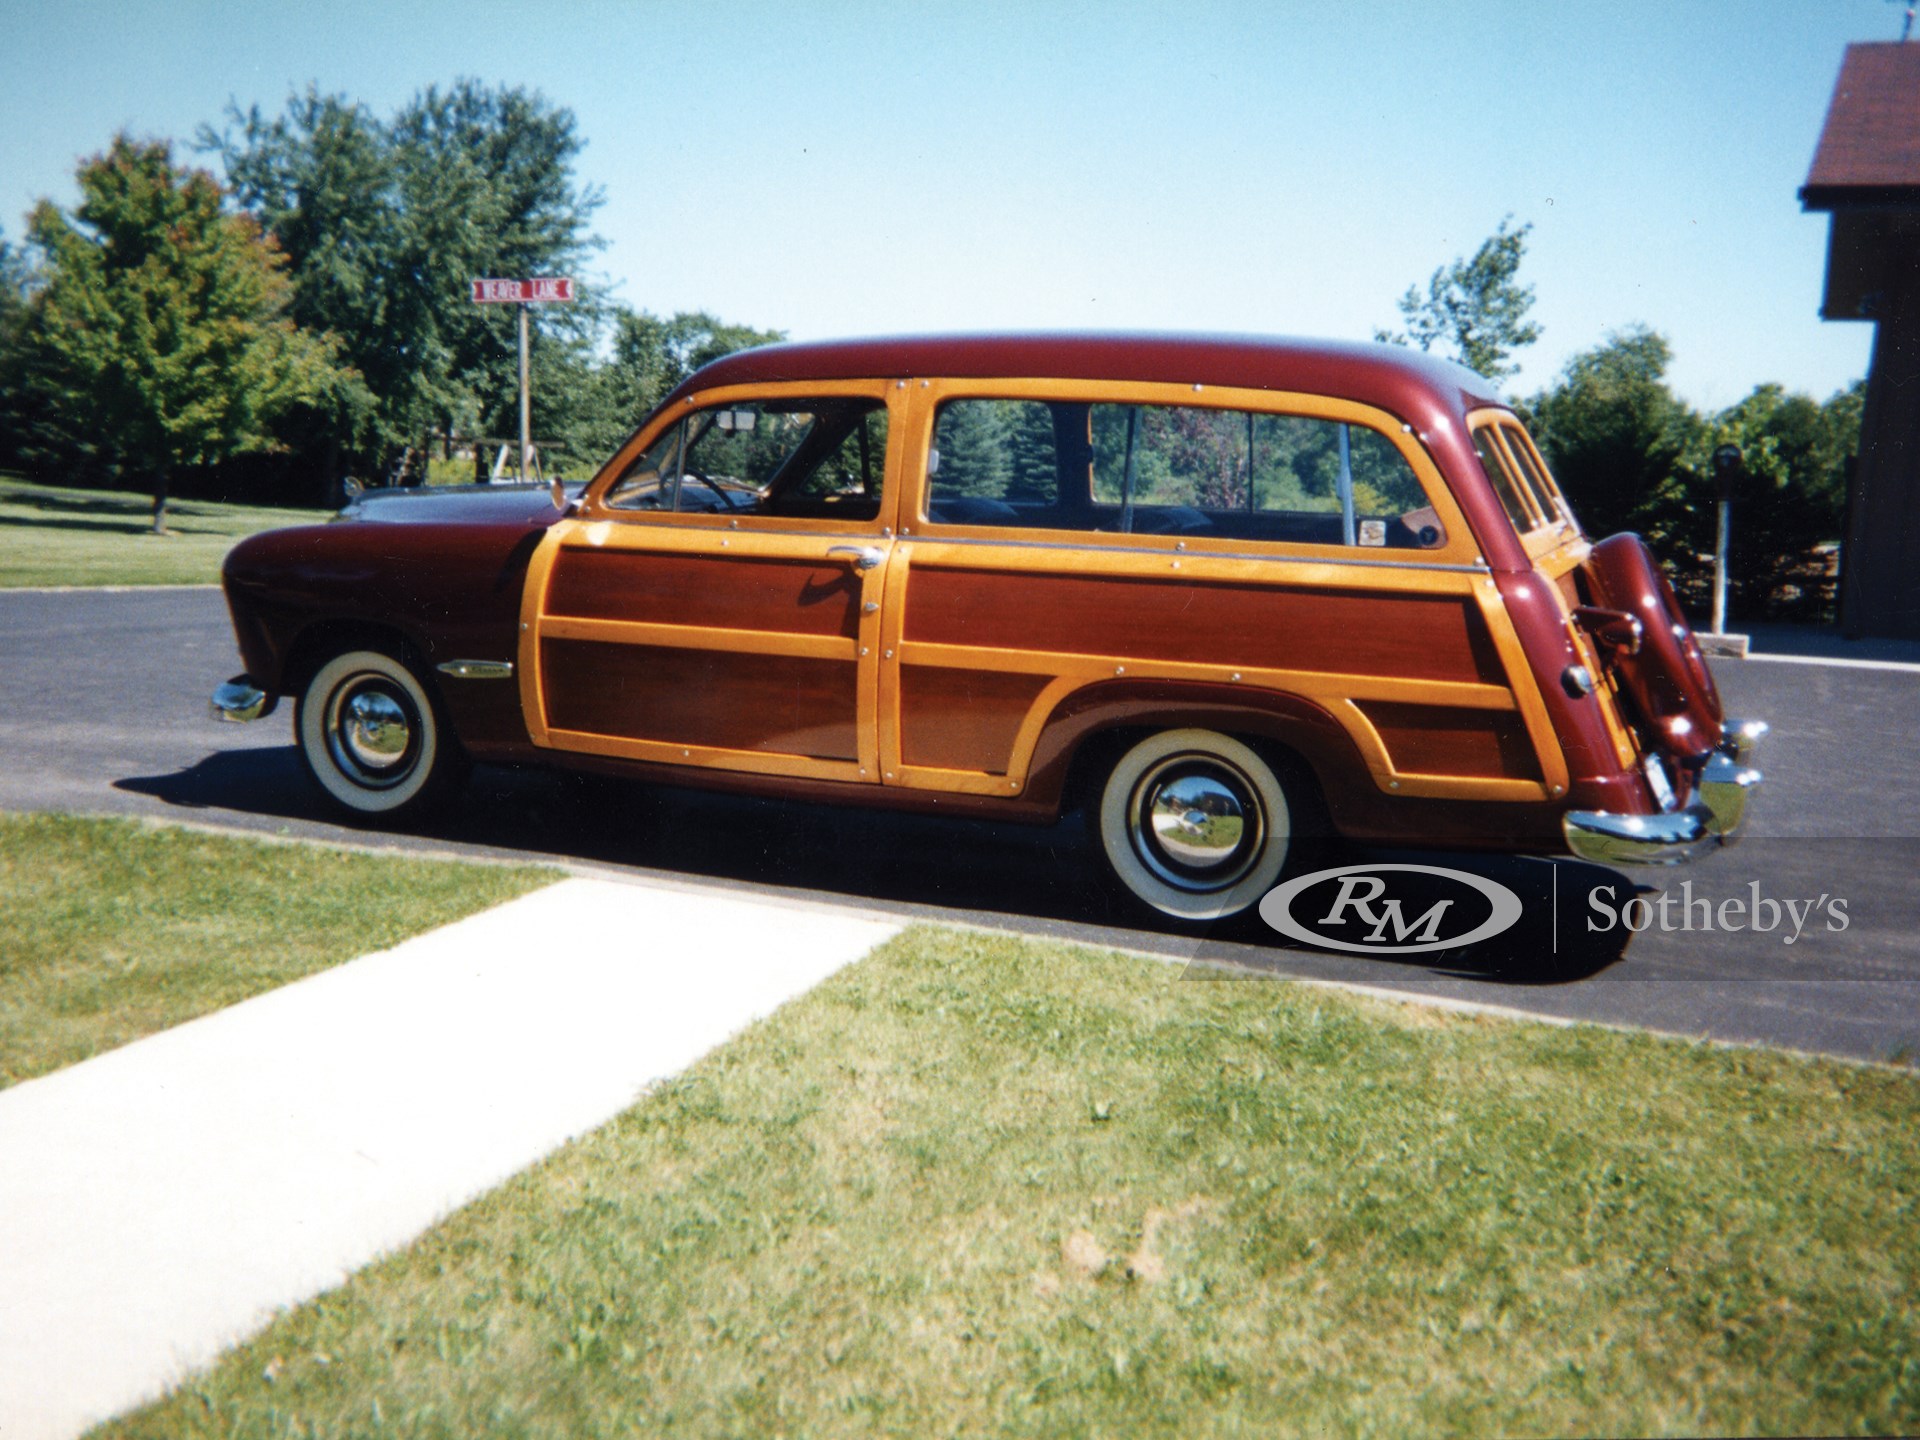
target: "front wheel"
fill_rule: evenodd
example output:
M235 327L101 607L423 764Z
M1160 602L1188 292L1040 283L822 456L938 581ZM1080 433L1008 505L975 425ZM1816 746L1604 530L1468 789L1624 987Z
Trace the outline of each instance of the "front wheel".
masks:
M1239 740L1206 729L1162 731L1137 743L1115 765L1102 792L1098 815L1099 839L1115 875L1135 898L1162 914L1187 922L1214 922L1253 908L1278 880L1294 847L1295 807L1289 804L1287 788L1260 754Z
M444 798L463 776L462 759L425 684L405 662L379 651L357 650L338 655L319 668L302 692L294 722L302 759L315 781L333 802L359 816L391 820L423 811Z

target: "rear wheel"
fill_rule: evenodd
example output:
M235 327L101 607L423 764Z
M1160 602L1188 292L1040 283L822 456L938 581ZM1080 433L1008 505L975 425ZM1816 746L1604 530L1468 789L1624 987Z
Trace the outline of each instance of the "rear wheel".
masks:
M318 669L301 695L294 721L301 755L313 779L334 803L359 816L392 820L424 811L443 799L464 777L465 765L426 683L402 660L377 650L356 650L339 654Z
M1217 921L1253 908L1278 880L1294 848L1295 807L1274 768L1246 743L1213 731L1182 728L1152 735L1126 750L1109 774L1097 810L1099 839L1114 874L1135 898L1162 914L1191 923Z

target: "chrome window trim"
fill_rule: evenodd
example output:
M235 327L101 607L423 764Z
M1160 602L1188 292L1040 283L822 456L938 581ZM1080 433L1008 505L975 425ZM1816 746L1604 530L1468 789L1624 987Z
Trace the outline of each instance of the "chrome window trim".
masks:
M615 511L610 514L587 513L577 517L587 524L637 524L639 528L657 528L687 535L708 535L721 539L738 535L772 535L829 540L857 540L867 543L892 540L891 532L876 519L871 528L852 530L801 529L753 523L758 517L748 515L735 518L725 525L688 525L677 511L629 512ZM575 548L588 544L569 536L564 543ZM769 517L783 520L789 517Z
M1491 567L1483 563L1451 563L1392 560L1311 554L1298 551L1239 552L1114 545L1086 542L1043 541L943 535L934 530L926 530L908 539L927 544L963 545L1070 551L1094 551L1114 554L1168 556L1188 561L1211 559L1236 560L1295 565L1317 564L1441 572L1491 574ZM1101 533L1089 531L1091 537Z

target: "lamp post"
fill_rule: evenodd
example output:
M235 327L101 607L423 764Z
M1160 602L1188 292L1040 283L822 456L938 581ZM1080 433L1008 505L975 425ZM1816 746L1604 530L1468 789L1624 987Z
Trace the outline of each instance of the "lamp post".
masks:
M1734 487L1743 466L1743 452L1738 445L1724 444L1715 449L1710 459L1717 499L1717 531L1715 548L1712 611L1712 630L1715 635L1726 635L1726 586L1730 528L1730 512Z

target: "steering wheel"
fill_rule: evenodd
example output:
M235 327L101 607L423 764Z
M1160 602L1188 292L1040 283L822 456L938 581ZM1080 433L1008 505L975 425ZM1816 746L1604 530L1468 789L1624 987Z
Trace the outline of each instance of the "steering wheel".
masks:
M741 508L741 502L736 501L729 491L703 472L687 471L682 474L682 486L689 479L696 481L720 502L717 508L728 510Z

